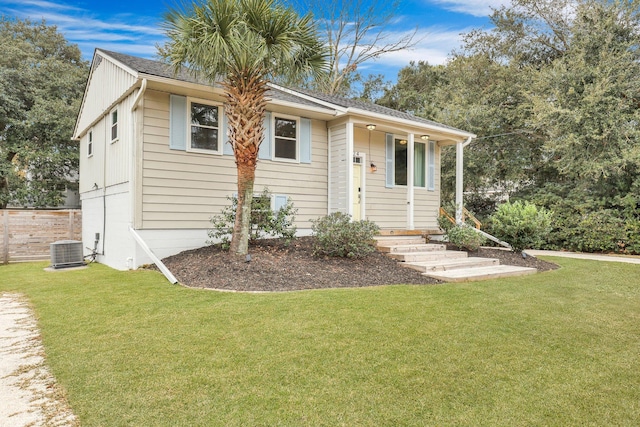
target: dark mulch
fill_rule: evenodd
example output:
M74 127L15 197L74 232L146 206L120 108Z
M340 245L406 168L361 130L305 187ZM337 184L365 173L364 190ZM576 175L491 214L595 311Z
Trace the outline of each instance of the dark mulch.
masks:
M250 247L251 260L248 262L220 249L218 245L210 246L188 251L167 258L162 261L183 285L193 287L245 291L284 291L308 289L357 287L394 284L435 284L440 282L422 275L415 270L401 266L395 261L381 253L376 252L363 259L349 259L325 257L314 257L312 253L312 237L302 237L297 239L288 246L284 246L280 240L264 240ZM505 264L530 266L543 270L555 268L553 264L530 257L523 259L521 255L495 249L482 249L469 255L498 258Z

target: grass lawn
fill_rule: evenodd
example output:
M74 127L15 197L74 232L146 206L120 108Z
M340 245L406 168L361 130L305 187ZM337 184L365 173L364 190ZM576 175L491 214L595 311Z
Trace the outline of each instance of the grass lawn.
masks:
M561 270L525 277L473 283L430 286L397 286L268 294L225 293L187 289L169 284L159 273L148 271L120 272L95 264L82 271L44 272L45 264L0 265L0 290L26 294L37 313L49 364L83 426L433 426L640 425L640 265L555 258Z

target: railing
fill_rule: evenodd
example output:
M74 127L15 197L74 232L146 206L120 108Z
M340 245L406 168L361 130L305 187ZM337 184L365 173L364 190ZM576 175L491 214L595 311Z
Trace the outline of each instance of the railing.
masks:
M470 219L476 227L472 229L486 238L502 246L507 248L512 249L510 244L499 239L481 230L481 222L476 218L465 208L463 208L463 223L466 219ZM444 208L440 207L440 215L445 217L454 224L456 224L455 218L450 215Z
M479 230L481 229L482 223L470 212L465 208L463 208L463 219L462 217L463 223L467 219L471 220L474 224L476 229ZM446 217L451 223L456 224L455 218L450 215L443 207L440 207L440 215Z

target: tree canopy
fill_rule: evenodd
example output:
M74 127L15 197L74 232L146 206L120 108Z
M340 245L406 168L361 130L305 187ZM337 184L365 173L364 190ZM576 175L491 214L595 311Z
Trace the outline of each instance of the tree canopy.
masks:
M5 207L9 203L41 207L59 205L66 186L78 169L78 144L71 140L74 123L82 96L89 64L82 60L80 51L76 45L69 44L54 26L49 26L43 21L38 23L1 16L0 21L0 131L0 207Z
M611 218L622 221L630 233L637 233L640 216L640 46L640 2L617 0L515 0L495 11L491 17L494 27L487 30L475 30L466 35L463 50L453 53L446 66L432 66L425 63L411 64L400 72L398 83L387 90L379 102L471 131L480 136L465 151L465 189L475 195L468 198L472 207L490 213L493 205L486 194L497 192L503 197L527 198L554 210L558 235L563 235L561 245L570 245L577 232L566 231L596 214L600 226ZM445 151L443 162L443 195L446 201L453 193L453 155ZM629 234L618 245L629 246Z

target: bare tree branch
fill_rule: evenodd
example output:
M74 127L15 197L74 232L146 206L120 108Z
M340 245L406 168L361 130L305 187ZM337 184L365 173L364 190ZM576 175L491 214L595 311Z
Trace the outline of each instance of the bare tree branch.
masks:
M330 64L329 71L325 78L315 82L318 90L330 94L342 93L348 90L348 83L362 64L387 54L412 48L416 43L415 39L417 28L411 31L400 33L393 32L389 28L393 23L398 5L398 0L390 3L383 0L375 0L368 2L361 0L331 0L327 2L314 2L310 9L317 21L321 32L325 39L330 53Z

